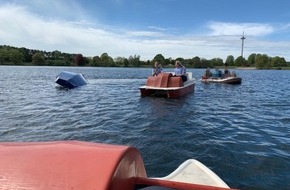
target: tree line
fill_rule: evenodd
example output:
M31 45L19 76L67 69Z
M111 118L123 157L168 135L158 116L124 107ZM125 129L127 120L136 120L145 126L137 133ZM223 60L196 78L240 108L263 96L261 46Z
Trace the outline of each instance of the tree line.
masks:
M227 56L225 62L220 58L206 59L196 56L189 59L185 59L180 57L176 59L169 58L165 58L162 54L158 54L150 60L144 61L140 60L140 55L132 55L127 58L123 57L119 57L113 58L106 53L101 54L100 56L86 57L81 54L74 54L64 53L57 50L51 52L29 49L23 47L19 48L5 45L0 45L0 65L27 65L50 66L81 66L104 67L151 67L155 61L159 61L164 67L169 67L173 66L176 60L181 61L186 67L199 68L205 68L209 67L212 68L222 66L225 64L235 67L255 67L259 69L266 69L277 68L290 67L290 62L286 62L284 58L279 56L271 57L265 54L259 54L253 53L246 59L241 56L235 58L231 55Z

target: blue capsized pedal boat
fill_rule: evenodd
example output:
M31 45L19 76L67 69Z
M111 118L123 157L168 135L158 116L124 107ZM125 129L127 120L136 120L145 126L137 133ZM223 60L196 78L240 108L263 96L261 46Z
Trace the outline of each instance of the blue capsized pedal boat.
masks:
M86 85L88 82L83 75L84 74L75 73L71 72L63 71L57 77L55 82L60 85L66 88L74 88L80 86Z

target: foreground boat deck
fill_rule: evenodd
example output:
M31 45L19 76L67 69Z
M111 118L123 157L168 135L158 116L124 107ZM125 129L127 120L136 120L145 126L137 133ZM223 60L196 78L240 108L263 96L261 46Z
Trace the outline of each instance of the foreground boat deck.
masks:
M81 190L85 189L106 190L134 190L141 189L146 190L161 189L180 189L189 190L193 189L200 190L220 190L229 188L220 178L204 165L195 160L189 160L185 162L171 174L163 178L148 178L146 172L142 158L139 152L136 148L128 146L114 145L75 141L56 141L54 142L30 142L0 143L0 189L9 189L66 190L78 189Z

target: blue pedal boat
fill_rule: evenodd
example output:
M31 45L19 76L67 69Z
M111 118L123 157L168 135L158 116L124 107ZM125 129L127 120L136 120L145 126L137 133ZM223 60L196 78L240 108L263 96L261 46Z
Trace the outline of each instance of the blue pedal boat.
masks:
M55 81L58 84L66 88L70 88L69 89L81 86L88 84L88 82L83 75L83 74L76 73L64 71L62 71L57 77Z

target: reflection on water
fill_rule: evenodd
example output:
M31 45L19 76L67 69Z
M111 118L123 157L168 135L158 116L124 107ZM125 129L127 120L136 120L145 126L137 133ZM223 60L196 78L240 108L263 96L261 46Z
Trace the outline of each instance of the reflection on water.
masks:
M142 154L146 167L148 176L161 177L167 175L186 159L193 158L197 159L212 169L233 188L248 189L290 189L290 177L289 173L290 161L290 96L289 71L274 71L240 70L235 71L244 79L241 85L205 84L198 81L204 70L189 69L197 80L195 89L193 93L179 99L172 99L147 97L141 98L138 87L146 83L146 76L151 73L151 69L113 68L36 67L0 67L0 75L2 80L0 84L0 123L0 141L39 141L62 140L78 140L130 145L137 147ZM63 70L83 73L88 80L89 84L75 89L67 90L58 87L54 82L56 76Z

